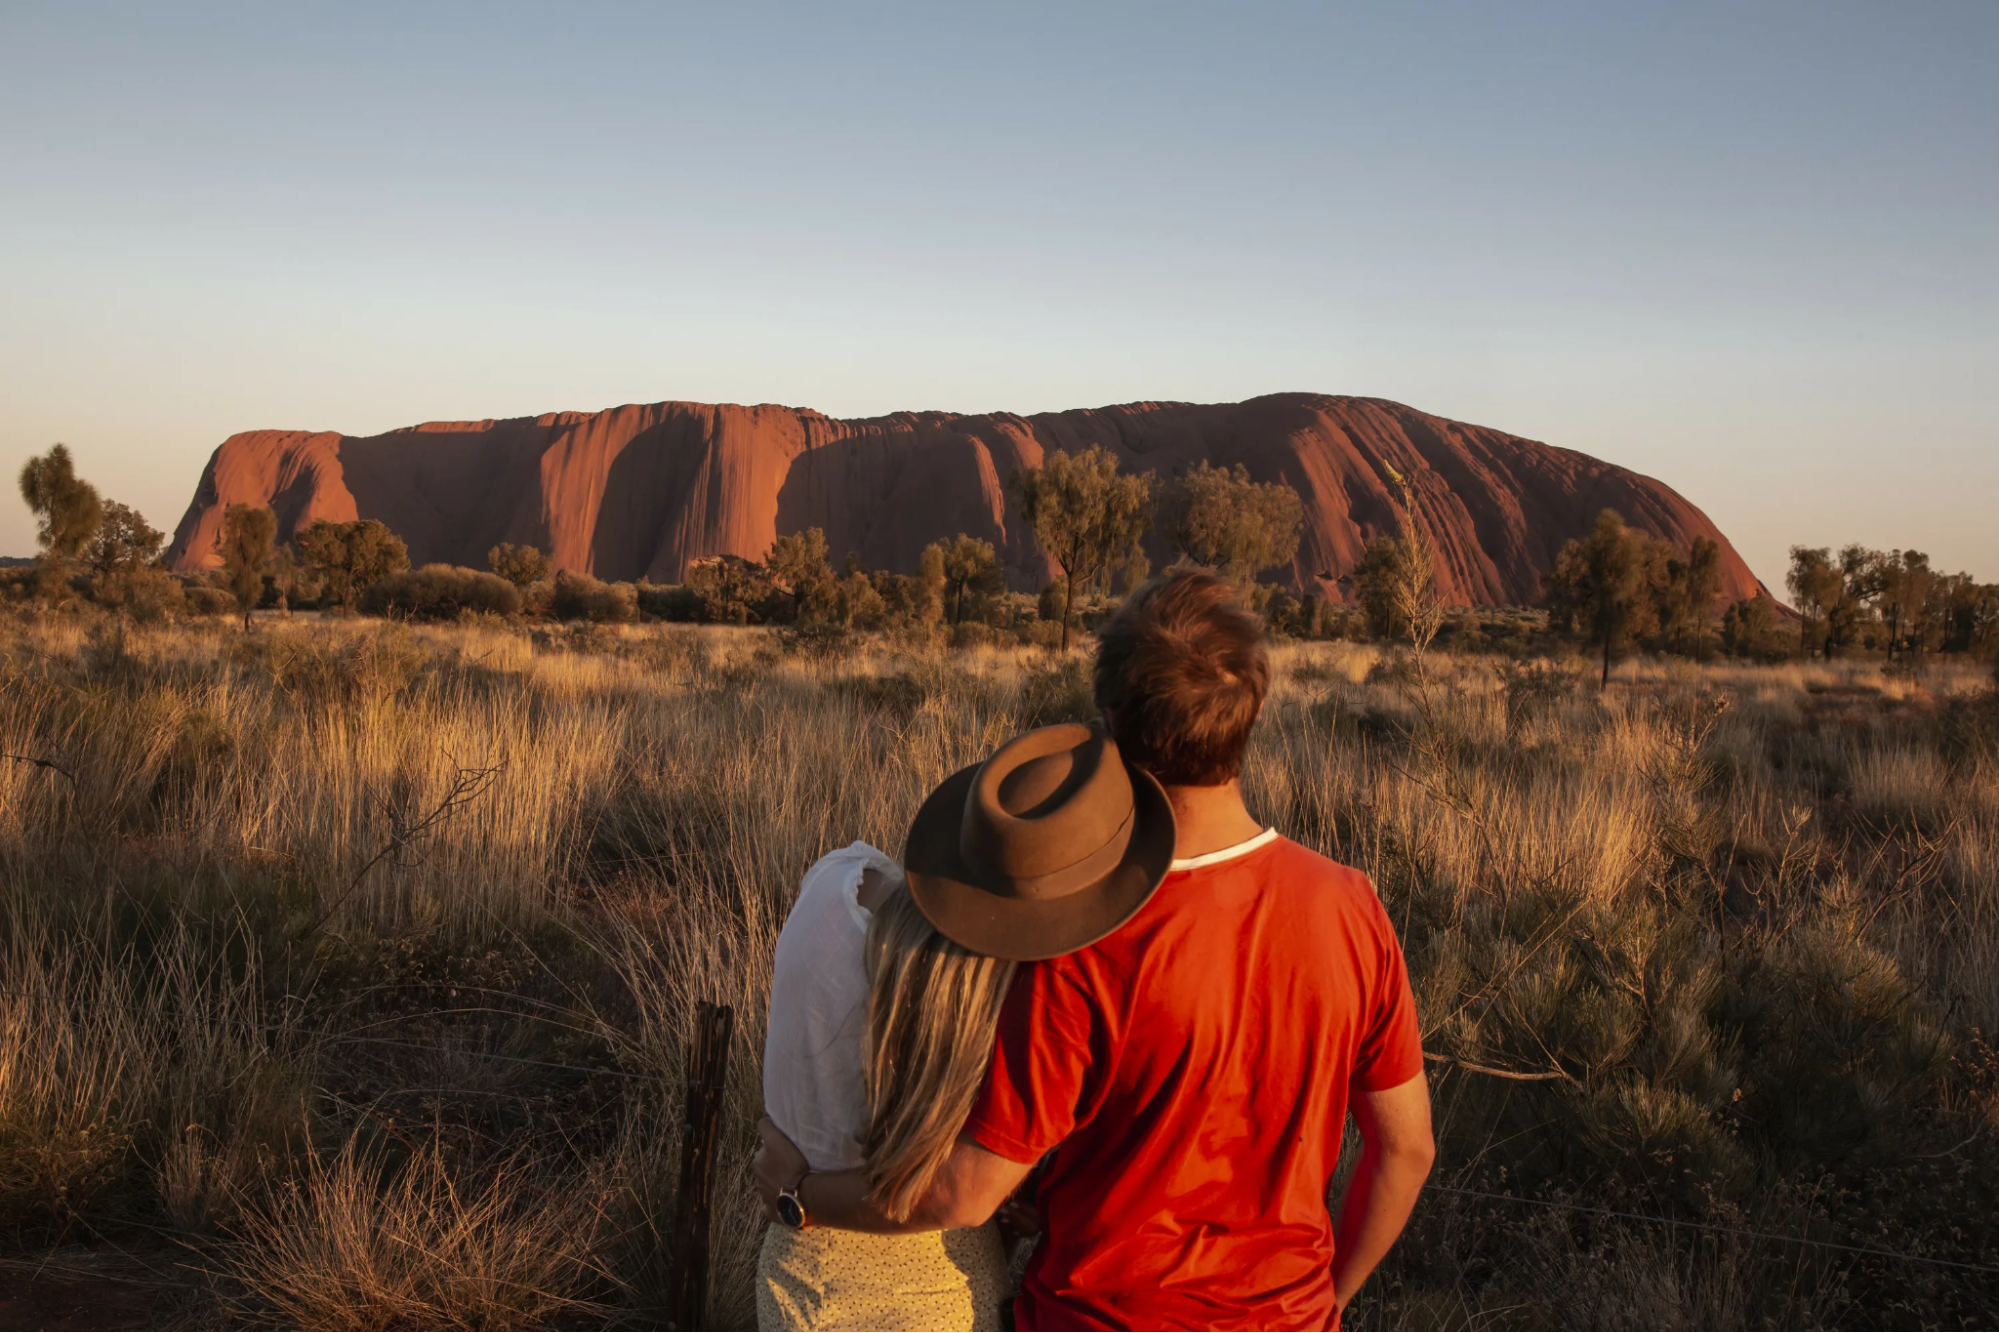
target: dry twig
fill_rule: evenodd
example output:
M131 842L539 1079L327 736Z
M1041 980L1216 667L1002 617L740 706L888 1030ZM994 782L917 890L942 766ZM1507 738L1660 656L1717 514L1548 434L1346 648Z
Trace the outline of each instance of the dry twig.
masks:
M429 813L413 823L405 823L401 812L391 805L384 810L391 822L392 835L388 842L358 870L348 884L307 927L294 937L301 942L317 933L358 889L374 866L409 848L460 809L476 800L489 790L505 766L505 762L481 768L457 768L447 794Z
M50 759L9 753L0 753L0 758L26 764L53 771L68 779L74 787L77 783L76 776L70 769Z

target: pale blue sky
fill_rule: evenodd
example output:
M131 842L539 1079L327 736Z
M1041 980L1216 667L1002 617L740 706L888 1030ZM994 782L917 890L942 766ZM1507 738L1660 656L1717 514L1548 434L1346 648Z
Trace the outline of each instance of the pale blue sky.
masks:
M1151 398L1220 401L1287 389L1375 395L1586 451L1662 478L1708 511L1773 583L1790 543L1920 546L1945 565L1999 580L1999 4L959 6L45 5L0 4L0 468L64 439L100 488L172 528L212 447L237 429L284 427L372 432L429 419L517 415L666 399L790 403L848 416L905 408L1035 411ZM30 516L0 503L0 554L32 550Z

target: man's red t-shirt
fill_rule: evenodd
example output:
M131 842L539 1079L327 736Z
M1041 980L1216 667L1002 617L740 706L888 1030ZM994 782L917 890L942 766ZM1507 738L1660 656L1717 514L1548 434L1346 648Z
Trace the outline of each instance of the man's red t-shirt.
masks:
M1048 1229L1028 1268L1015 1311L1020 1328L1328 1328L1335 1321L1332 1226L1326 1196L1340 1151L1350 1089L1385 1090L1422 1072L1420 1035L1404 962L1390 923L1367 877L1271 833L1227 851L1178 863L1142 911L1112 935L1078 952L1020 969L1004 1007L993 1064L965 1129L983 1147L1016 1162L1032 1162L1058 1149L1037 1196Z

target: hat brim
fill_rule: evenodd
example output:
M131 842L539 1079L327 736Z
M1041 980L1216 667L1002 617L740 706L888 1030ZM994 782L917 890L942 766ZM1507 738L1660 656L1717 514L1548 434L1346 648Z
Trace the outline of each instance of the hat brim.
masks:
M919 910L942 934L975 953L1002 959L1032 962L1074 952L1110 934L1143 908L1170 868L1175 840L1174 815L1162 787L1150 774L1128 765L1134 800L1133 833L1123 859L1100 879L1063 897L1046 899L1014 897L983 885L977 872L965 863L960 850L960 831L966 798L981 765L972 765L948 777L925 801L912 822L905 848L904 868L910 892Z

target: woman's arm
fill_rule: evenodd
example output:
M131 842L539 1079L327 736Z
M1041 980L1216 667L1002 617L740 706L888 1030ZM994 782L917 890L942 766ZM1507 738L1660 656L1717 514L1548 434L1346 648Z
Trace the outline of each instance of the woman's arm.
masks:
M989 1151L962 1134L926 1193L907 1220L891 1220L870 1201L863 1169L807 1174L807 1162L787 1137L766 1116L760 1124L762 1146L755 1160L756 1183L768 1217L777 1221L776 1200L780 1190L795 1187L809 1225L882 1234L946 1230L983 1225L1032 1170L1032 1163L1017 1163Z

